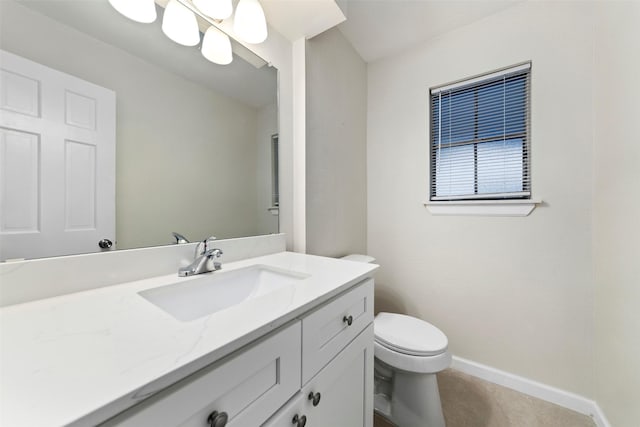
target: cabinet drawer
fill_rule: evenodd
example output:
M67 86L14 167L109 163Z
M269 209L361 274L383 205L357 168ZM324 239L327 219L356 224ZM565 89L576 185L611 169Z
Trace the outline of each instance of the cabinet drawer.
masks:
M225 360L218 362L166 389L137 406L126 411L107 423L108 426L165 426L208 427L207 418L213 411L224 412L229 416L227 426L258 426L299 390L301 361L300 322L296 322L280 332Z
M302 343L303 364L302 369L302 382L305 384L368 325L373 321L373 293L374 287L372 279L368 279L350 291L342 295L303 318L302 323L303 336ZM351 318L351 325L349 325L349 318Z

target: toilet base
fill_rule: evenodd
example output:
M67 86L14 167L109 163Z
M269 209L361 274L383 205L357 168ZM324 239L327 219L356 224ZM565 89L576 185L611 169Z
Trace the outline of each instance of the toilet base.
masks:
M387 419L391 418L391 403L390 399L386 396L381 394L375 394L374 397L374 408L375 412Z
M439 393L436 374L417 374L394 370L392 382L391 398L383 394L376 394L374 398L375 411L396 425L404 427L445 427L444 418ZM380 363L377 359L375 363Z

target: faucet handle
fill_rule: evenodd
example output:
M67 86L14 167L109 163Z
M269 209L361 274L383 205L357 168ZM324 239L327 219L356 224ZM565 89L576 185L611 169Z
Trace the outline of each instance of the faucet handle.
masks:
M211 236L201 241L196 245L195 251L195 255L196 259L199 256L204 255L206 251L207 253L208 247L208 243L217 239L215 236Z

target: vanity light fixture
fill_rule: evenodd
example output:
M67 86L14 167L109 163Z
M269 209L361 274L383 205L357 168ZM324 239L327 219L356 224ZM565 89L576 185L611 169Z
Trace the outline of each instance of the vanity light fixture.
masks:
M154 0L109 0L109 2L113 8L126 17L137 22L144 23L151 23L156 20L157 16Z
M202 12L206 15L216 20L223 20L230 17L233 12L232 0L193 0L193 4Z
M258 0L239 0L235 13L233 28L235 34L239 39L248 43L255 44L262 43L267 37L267 27L265 15L262 7ZM231 16L233 12L232 0L192 0L194 5L201 12L217 21L221 21Z
M227 35L215 26L233 14L232 0L169 0L165 8L161 27L165 35L176 43L186 46L196 46L200 41L200 31L196 15L211 25L207 30L203 39L201 52L205 58L212 62L223 65L231 63L233 56L230 39ZM247 43L254 44L262 43L268 37L266 20L263 9L258 0L239 0L235 13L233 28L235 35L241 40ZM127 18L140 22L147 23L154 22L157 16L155 0L109 0L110 5Z
M176 43L186 46L196 46L200 41L200 34L196 17L194 13L177 0L169 0L164 12L162 27L164 34Z
M264 12L258 0L240 0L237 6L234 19L234 24L233 28L236 35L242 40L248 43L255 44L262 43L267 37L267 27Z
M226 65L232 62L233 57L231 43L228 36L214 26L210 26L205 33L201 50L202 55L208 60L217 64Z

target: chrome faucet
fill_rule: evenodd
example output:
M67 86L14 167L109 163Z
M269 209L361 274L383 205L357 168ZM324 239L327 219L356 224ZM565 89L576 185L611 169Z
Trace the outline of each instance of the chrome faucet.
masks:
M208 243L211 238L209 238L199 243L196 248L195 260L188 266L180 268L177 275L181 277L189 276L220 270L221 268L221 262L215 260L220 258L223 254L222 250L216 248L212 249L208 249ZM201 252L200 251L201 246L203 248Z
M184 244L189 243L189 240L185 237L179 233L176 232L172 232L173 238L177 241L174 243L179 244Z

